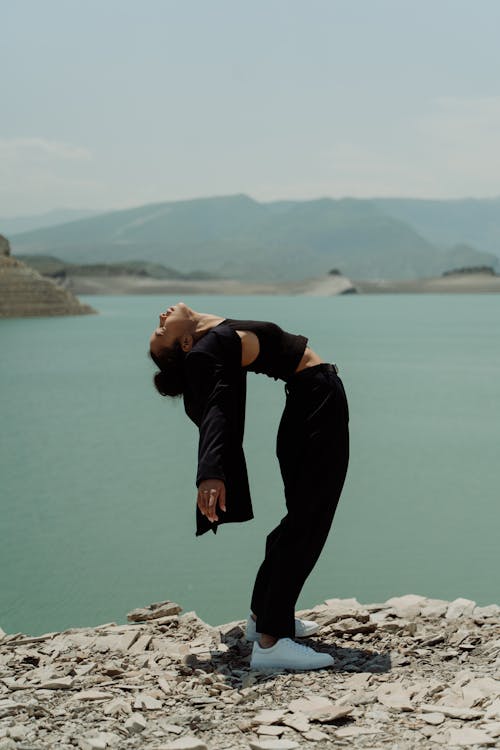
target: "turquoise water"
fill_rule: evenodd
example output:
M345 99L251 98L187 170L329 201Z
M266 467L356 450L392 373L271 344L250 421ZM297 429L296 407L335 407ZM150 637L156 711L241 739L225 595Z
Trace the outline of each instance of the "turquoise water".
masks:
M0 555L0 625L6 631L32 634L111 621L124 622L129 609L168 597L214 624L246 616L253 579L263 552L265 536L284 514L280 475L274 453L275 434L284 398L283 385L262 376L249 376L246 446L256 518L253 522L221 528L218 534L194 538L196 429L185 417L182 404L160 399L149 384L154 368L146 356L148 338L160 310L173 300L151 297L94 297L87 299L101 314L93 316L0 321L1 436L0 441L1 540ZM354 596L367 603L410 592L451 599L461 595L485 604L499 600L500 377L500 296L479 296L191 297L184 300L193 307L231 317L272 319L291 331L308 334L313 349L338 364L350 399L352 455L347 483L327 545L299 600L299 606L311 606L324 598Z

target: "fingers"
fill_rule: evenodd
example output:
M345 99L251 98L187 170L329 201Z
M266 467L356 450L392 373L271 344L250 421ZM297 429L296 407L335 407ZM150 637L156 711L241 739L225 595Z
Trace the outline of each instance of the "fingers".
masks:
M216 507L218 492L216 489L212 488L211 490L204 490L200 489L198 492L198 506L202 514L206 516L211 522L218 520L216 513Z
M204 516L207 516L207 512L208 496L207 492L200 489L199 488L197 498L197 504L200 511Z
M211 522L218 521L217 508L217 502L221 510L226 511L225 498L225 488L224 483L217 479L217 485L212 484L215 480L207 481L202 482L198 490L197 499L197 504L201 513L207 517Z
M222 511L226 512L226 494L225 485L223 484L220 489L219 500L219 505Z
M217 501L219 493L217 489L213 488L208 491L207 517L211 522L218 520L216 513Z

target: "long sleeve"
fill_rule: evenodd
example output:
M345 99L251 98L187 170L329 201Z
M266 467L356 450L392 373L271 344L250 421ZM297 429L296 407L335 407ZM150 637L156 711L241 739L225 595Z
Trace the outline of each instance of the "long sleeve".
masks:
M190 394L188 414L199 427L198 463L196 482L197 487L203 479L216 478L226 481L225 460L229 446L236 436L235 388L224 375L224 368L208 353L192 353L188 359L186 368L187 388Z
M215 533L218 524L233 521L244 521L253 518L245 458L242 445L244 428L246 389L246 375L240 366L232 366L205 351L192 351L186 358L186 385L184 400L186 413L199 428L198 459L196 486L205 479L220 479L225 482L227 512L219 514L219 521L213 524L197 510L197 536L211 528Z

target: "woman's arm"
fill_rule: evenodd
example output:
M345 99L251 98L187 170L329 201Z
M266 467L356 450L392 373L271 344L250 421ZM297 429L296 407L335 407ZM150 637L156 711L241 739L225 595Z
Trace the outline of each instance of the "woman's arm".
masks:
M238 432L242 427L240 420L244 392L238 386L244 376L242 372L234 372L229 375L227 369L210 354L193 352L186 359L187 387L185 397L186 411L199 428L198 463L196 482L197 488L197 504L200 512L212 522L218 520L217 507L226 512L225 491L227 463L235 442L242 439Z

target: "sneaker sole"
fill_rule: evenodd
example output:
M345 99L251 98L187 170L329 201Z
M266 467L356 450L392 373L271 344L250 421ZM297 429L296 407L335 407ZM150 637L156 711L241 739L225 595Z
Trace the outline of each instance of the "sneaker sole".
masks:
M257 665L250 663L250 669L256 671L261 671L282 670L305 671L310 671L322 669L327 669L333 667L334 663L318 666L320 665L308 666L296 666L280 664L273 664Z

